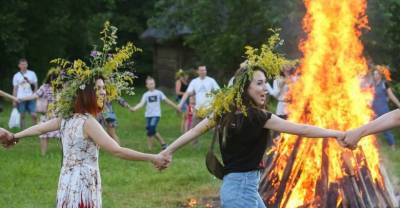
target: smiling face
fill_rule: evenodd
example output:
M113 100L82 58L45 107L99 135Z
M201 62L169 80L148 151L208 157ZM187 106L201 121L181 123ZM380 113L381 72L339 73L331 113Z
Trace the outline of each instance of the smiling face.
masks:
M265 105L266 99L266 79L265 74L258 70L253 72L253 78L251 81L249 86L247 90L247 92L253 103L259 107L261 107Z
M106 97L106 93L104 81L101 79L97 79L95 83L96 95L97 100L97 104L99 108L103 108L104 106L105 99Z

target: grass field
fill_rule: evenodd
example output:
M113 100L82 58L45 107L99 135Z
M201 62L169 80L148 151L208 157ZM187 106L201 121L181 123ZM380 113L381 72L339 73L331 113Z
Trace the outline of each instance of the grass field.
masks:
M199 149L188 146L176 153L171 168L160 173L153 168L151 164L143 162L133 162L121 160L105 152L101 152L100 163L103 191L103 207L109 208L132 207L144 208L163 207L180 207L183 202L190 198L211 197L218 196L219 180L214 178L208 173L204 164L204 158L211 136L208 134L202 137ZM45 157L40 156L38 137L22 140L15 148L7 150L0 148L0 207L15 208L43 208L55 206L55 199L61 160L60 144L55 140L51 140L48 153ZM144 115L143 108L138 112L133 113L114 104L119 123L118 132L123 146L142 151L147 151ZM172 108L163 104L163 115L159 125L159 131L169 143L180 135L179 128L180 119ZM394 176L400 177L400 151L391 151L383 143L382 150L388 167ZM0 113L0 127L7 127L11 108L10 103L4 103L4 112ZM138 102L143 91L142 89L135 95L127 100L132 106Z
M114 157L108 153L101 151L100 158L100 163L103 191L103 207L144 207L178 207L189 198L203 196L217 196L220 182L208 173L204 164L204 158L211 136L207 134L201 138L199 150L188 146L176 153L172 166L167 170L160 173L149 163L141 162L124 161ZM0 149L0 207L19 208L31 208L54 207L61 160L60 144L55 140L50 141L48 154L44 157L40 156L39 143L39 138L30 138L22 141L14 148L8 150ZM120 136L122 145L137 150L147 152L147 145L145 131L144 109L134 113L122 108L118 104L114 105L119 120L118 135ZM163 113L158 129L162 136L170 143L180 135L179 129L180 119L172 108L164 104L162 107ZM3 103L5 108L0 115L0 127L7 127L11 108L10 103ZM128 99L129 103L134 106L139 100L142 92L138 92L134 97ZM158 153L159 146L155 146L153 153Z

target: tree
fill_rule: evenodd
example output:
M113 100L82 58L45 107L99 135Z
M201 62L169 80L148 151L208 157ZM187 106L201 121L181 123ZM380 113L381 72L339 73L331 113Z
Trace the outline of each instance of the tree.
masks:
M186 26L190 28L192 33L184 38L184 43L188 46L193 49L198 57L198 63L193 64L204 64L209 65L211 69L217 70L221 73L228 71L232 72L238 68L239 63L243 61L244 47L249 44L257 46L267 38L267 29L273 27L273 23L269 18L271 1L259 0L248 1L244 0L232 1L216 0L218 1L206 0L180 0L176 1L170 0L159 0L156 5L156 14L149 22L150 26L161 28L167 32L167 38L174 38L178 29Z
M302 28L302 19L305 13L305 9L302 1L284 0L277 1L267 0L258 0L250 1L242 0L234 1L218 0L214 1L208 0L158 0L156 4L156 15L148 21L150 26L161 28L167 32L167 38L174 38L178 27L188 26L193 33L185 37L184 43L195 50L199 62L211 65L214 69L234 70L242 60L243 49L246 44L257 46L271 34L266 34L267 28L282 28L281 36L285 41L284 46L278 49L288 55L289 58L297 58L301 56L297 46L301 39L307 37ZM367 10L371 27L371 31L365 31L362 39L365 46L366 54L370 55L377 64L388 64L395 68L399 67L400 61L400 56L397 55L400 48L400 16L398 12L400 8L400 0L389 0L385 1L369 0Z
M11 81L12 75L17 71L17 62L19 58L24 57L28 59L30 67L35 70L40 78L43 78L50 66L49 61L58 57L64 57L69 59L73 59L79 57L88 57L90 52L94 45L98 44L99 33L104 22L108 20L119 28L119 43L124 43L128 41L133 41L139 47L146 47L146 53L134 58L139 59L136 63L143 63L139 66L148 70L151 69L151 54L150 47L144 43L139 39L139 35L146 29L146 21L154 8L154 0L145 1L133 0L85 0L87 1L73 0L66 1L58 0L42 0L38 1L18 0L7 1L3 0L0 3L0 89L11 89Z

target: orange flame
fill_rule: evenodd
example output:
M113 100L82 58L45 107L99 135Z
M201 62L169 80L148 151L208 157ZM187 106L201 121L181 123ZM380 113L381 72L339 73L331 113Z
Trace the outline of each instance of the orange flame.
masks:
M190 198L188 201L187 206L188 208L192 208L198 205L198 203L197 199L193 198Z
M363 47L360 38L362 28L367 28L368 20L365 14L366 0L337 0L333 1L319 0L304 0L307 12L303 22L303 28L308 34L307 39L299 44L304 56L297 71L297 80L289 85L289 95L292 102L288 105L289 115L289 120L296 122L310 124L326 128L345 130L354 128L366 123L371 120L373 113L368 105L373 97L371 90L361 89L361 82L368 70L367 64L363 54ZM316 202L319 193L317 187L319 183L331 184L339 181L344 176L342 154L346 150L340 147L336 141L332 139L327 140L317 139L302 139L292 135L282 135L282 138L276 150L278 154L275 165L268 175L272 187L276 190L278 189L286 168L291 158L295 160L287 180L280 206L291 207L305 206L317 207ZM379 156L375 137L371 136L362 140L361 145L366 154L366 162L374 181L383 184L382 178L379 171ZM267 201L271 204L275 202L279 193L275 193ZM359 150L355 150L352 155L361 154ZM325 173L327 181L321 181ZM337 204L342 200L340 195Z

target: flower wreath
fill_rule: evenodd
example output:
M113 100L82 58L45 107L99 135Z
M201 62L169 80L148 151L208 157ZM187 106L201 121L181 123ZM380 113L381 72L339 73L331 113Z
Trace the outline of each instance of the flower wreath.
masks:
M105 86L107 94L105 100L110 101L117 99L123 91L130 95L134 95L133 81L135 77L131 71L118 71L122 68L130 68L133 63L128 61L134 53L142 51L129 42L124 46L120 48L114 48L117 43L117 28L113 26L108 21L104 23L104 28L100 34L102 35L101 40L103 43L102 51L93 50L90 55L90 66L80 59L75 60L72 62L59 58L52 60L50 63L56 64L60 70L60 74L56 80L52 82L53 86L61 85L64 87L60 90L55 92L56 98L53 107L57 116L68 117L73 114L73 106L78 90L84 90L88 84L93 83L97 77L103 77L105 82Z
M281 40L277 30L270 30L274 33L267 41L267 42L261 45L261 48L254 48L250 46L246 46L245 49L246 61L241 64L241 68L247 67L246 73L236 75L234 83L208 95L213 97L210 107L199 109L198 115L204 117L207 115L213 114L213 118L219 118L224 114L232 111L232 104L238 110L242 112L246 115L247 110L243 102L241 95L243 92L246 81L252 80L255 67L256 68L261 69L265 71L268 78L276 77L280 72L283 66L290 64L294 66L295 62L287 59L281 54L274 51L277 46L283 44L283 40Z

